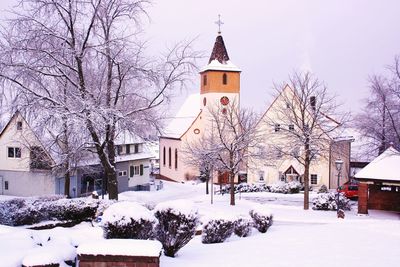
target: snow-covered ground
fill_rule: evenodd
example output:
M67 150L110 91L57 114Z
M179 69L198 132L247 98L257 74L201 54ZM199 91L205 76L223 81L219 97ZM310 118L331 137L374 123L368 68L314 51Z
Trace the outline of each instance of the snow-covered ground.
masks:
M245 193L236 196L237 205L233 207L229 205L229 195L218 195L214 196L212 205L210 195L205 195L204 184L196 185L164 182L164 190L156 192L126 192L119 195L121 200L135 201L152 206L167 200L178 199L185 199L194 203L199 209L200 215L203 219L211 214L228 213L235 215L248 215L248 210L257 203L264 203L270 207L274 215L274 225L264 234L259 233L254 229L251 236L243 238L233 236L225 242L220 244L201 244L201 237L197 236L178 252L176 258L170 258L163 255L161 261L161 267L200 266L322 266L326 267L335 266L398 266L399 262L400 234L400 215L395 213L371 211L369 216L357 216L357 208L355 202L352 211L347 211L345 220L337 219L335 211L303 211L302 206L303 194L288 195L267 193ZM89 223L83 223L71 228L59 228L37 231L24 229L20 227L14 227L0 226L0 266L20 266L23 256L39 250L45 253L53 253L55 248L68 254L68 249L83 242L95 241L103 238L101 228L93 226ZM70 255L63 255L59 253L57 257L67 257ZM38 250L37 243L43 243Z

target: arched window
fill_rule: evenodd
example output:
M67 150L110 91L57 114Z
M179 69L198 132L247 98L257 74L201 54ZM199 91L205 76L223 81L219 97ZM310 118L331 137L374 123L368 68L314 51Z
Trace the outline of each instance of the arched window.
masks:
M228 74L224 73L222 79L223 77L223 84L226 85L227 83L227 75Z
M169 168L171 168L172 164L172 156L171 147L169 147L169 152L168 150L169 155L168 153L168 158Z
M178 151L179 150L175 149L175 169L179 168L178 167Z
M164 145L163 150L163 164L165 167L166 163L166 149Z
M207 75L204 75L203 78L203 84L204 86L207 85Z

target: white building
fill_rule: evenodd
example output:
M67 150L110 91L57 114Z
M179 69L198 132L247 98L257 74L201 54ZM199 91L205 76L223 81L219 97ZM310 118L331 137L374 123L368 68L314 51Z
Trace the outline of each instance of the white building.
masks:
M55 180L51 173L51 168L55 163L29 125L22 115L17 111L12 117L0 133L0 194L4 195L25 196L30 196L50 194L55 194Z

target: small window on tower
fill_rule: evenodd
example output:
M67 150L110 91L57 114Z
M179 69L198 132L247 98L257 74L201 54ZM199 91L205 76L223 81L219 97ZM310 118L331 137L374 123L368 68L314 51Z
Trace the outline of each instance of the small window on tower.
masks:
M227 83L227 75L225 72L223 75L223 84L226 85Z
M203 78L203 84L204 86L207 85L207 75L204 75Z

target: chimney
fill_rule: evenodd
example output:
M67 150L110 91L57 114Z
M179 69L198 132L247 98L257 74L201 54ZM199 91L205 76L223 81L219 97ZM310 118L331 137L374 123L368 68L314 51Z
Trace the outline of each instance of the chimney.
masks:
M311 96L310 99L310 103L311 107L315 112L316 108L316 97L315 96Z

